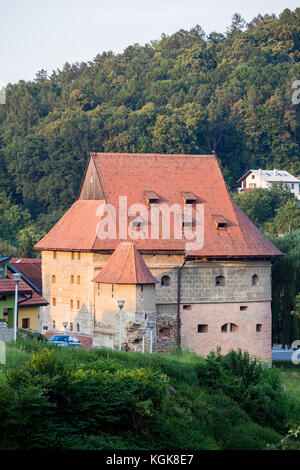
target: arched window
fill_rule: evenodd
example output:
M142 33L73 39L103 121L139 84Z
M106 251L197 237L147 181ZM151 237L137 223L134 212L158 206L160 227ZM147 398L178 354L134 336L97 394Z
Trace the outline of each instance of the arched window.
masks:
M77 328L77 332L80 332L80 325L78 322L76 326Z
M252 277L252 285L254 286L258 285L258 282L259 278L255 273Z
M225 333L229 332L233 332L234 333L238 331L238 326L235 324L231 323L227 323L223 325L222 324L221 331L221 332L225 332Z
M56 327L56 323L54 319L52 322L52 328L55 329Z
M216 286L225 286L225 277L220 275L221 276L217 276L216 279Z
M161 286L169 286L170 284L170 277L166 275L162 277L161 280Z

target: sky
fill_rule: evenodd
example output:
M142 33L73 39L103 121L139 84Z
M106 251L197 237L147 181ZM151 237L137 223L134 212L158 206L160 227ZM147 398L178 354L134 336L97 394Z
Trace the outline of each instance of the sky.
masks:
M128 46L135 43L144 44L152 40L159 39L162 33L171 34L182 28L189 29L198 24L208 33L213 31L224 32L231 22L232 15L237 11L248 21L258 14L274 13L277 15L286 8L293 10L299 6L299 0L225 0L152 0L5 0L0 0L0 88L9 82L15 83L21 80L33 80L37 71L44 69L50 74L53 70L62 68L63 64L91 60L99 53L110 50L116 53L121 52Z

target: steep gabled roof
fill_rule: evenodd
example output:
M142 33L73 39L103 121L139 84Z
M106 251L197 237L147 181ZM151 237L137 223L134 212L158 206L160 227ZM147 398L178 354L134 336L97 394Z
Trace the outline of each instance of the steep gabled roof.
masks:
M109 259L104 267L100 272L93 280L93 282L115 284L153 284L158 282L149 270L140 254L133 243L127 242L121 242Z
M39 250L98 251L115 250L121 238L119 231L119 196L126 196L128 207L134 204L145 204L145 191L154 191L159 197L158 205L165 204L171 205L175 203L183 208L184 200L183 193L192 193L196 200L204 204L204 244L202 248L192 249L186 254L193 256L216 257L267 257L281 255L280 251L274 246L234 204L228 193L217 159L214 155L197 155L123 154L93 153L90 158L97 173L99 182L105 201L83 199L89 192L83 183L84 192L79 194L79 198L62 218L42 240L34 247ZM164 239L161 235L156 239L150 237L135 239L135 244L139 251L176 252L186 252L186 241L184 237ZM97 236L98 225L104 213L103 202L111 204L116 210L117 231L115 237L105 239ZM219 231L212 217L215 213L227 220L226 228ZM151 230L151 224L146 224L143 230ZM147 207L149 216L151 207ZM127 225L131 222L128 216ZM258 241L255 245L255 236ZM248 233L254 235L249 237Z

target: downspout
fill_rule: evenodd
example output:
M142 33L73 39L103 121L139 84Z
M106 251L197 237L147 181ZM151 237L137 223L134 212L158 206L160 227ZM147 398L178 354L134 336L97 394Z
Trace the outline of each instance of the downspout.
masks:
M182 265L178 267L178 272L177 279L178 283L177 290L177 345L181 350L181 321L180 310L181 290L181 271L186 263L187 262L186 255L184 255L184 261Z

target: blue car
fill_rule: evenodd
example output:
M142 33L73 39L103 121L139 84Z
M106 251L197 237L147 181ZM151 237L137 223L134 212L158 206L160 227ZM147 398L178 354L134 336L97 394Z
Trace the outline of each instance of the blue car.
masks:
M53 335L49 340L50 343L64 347L82 347L82 344L78 338L74 336L68 335Z

